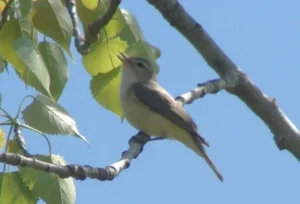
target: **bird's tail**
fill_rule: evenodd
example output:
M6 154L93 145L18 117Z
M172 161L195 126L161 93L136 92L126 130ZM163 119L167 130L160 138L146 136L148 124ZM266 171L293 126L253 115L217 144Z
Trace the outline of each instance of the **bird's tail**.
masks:
M207 147L208 146L206 141L197 133L194 133L194 134L190 136L192 136L190 141L182 141L185 145L192 149L196 153L200 156L204 158L207 163L219 179L222 183L223 180L223 177L214 164L210 159L206 153L203 145L204 143Z

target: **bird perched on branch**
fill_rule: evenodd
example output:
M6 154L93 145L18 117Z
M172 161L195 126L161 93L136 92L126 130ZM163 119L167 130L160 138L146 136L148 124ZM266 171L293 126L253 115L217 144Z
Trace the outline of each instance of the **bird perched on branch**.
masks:
M209 146L205 139L198 134L197 130L197 126L189 115L182 106L178 104L170 94L156 82L156 74L152 68L151 63L146 59L139 57L130 57L120 51L118 58L122 61L121 75L120 99L125 117L129 123L137 129L142 131L150 136L154 136L177 140L181 142L205 159L208 164L220 180L224 179L206 153L203 145Z

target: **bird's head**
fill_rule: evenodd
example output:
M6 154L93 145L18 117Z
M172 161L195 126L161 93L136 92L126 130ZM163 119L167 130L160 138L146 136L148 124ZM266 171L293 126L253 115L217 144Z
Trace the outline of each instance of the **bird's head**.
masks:
M127 74L131 75L137 79L135 80L141 81L145 81L150 80L156 78L156 74L153 70L151 63L146 59L141 57L137 57L131 56L133 57L128 56L124 53L120 51L118 57L122 63L122 75L127 73Z

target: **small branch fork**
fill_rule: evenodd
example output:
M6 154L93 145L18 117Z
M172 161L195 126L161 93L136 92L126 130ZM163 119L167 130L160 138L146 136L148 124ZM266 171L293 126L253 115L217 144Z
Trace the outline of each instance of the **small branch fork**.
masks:
M33 154L32 156L30 153L30 157L23 156L19 154L11 153L0 153L0 161L7 164L15 166L29 167L34 169L57 174L59 177L64 178L72 177L79 180L83 180L87 178L97 179L102 181L107 180L112 180L120 174L121 172L129 167L132 160L138 157L143 150L144 146L150 141L152 141L151 137L140 131L129 140L129 149L123 152L120 160L103 168L99 168L93 167L86 165L80 165L72 164L63 166L61 165L52 164L35 159ZM199 85L194 89L175 98L182 105L193 102L198 98L210 93L214 94L225 88L231 87L233 84L228 85L226 81L229 80L220 79L216 79ZM15 128L16 134L21 132Z
M89 25L86 30L84 36L80 33L78 17L76 10L76 5L75 0L66 0L67 8L72 21L73 27L73 35L75 39L75 46L80 54L84 55L88 53L88 50L92 43L97 42L99 33L102 28L107 25L110 20L113 16L121 2L121 0L111 0L110 3L109 7L106 13L98 19Z

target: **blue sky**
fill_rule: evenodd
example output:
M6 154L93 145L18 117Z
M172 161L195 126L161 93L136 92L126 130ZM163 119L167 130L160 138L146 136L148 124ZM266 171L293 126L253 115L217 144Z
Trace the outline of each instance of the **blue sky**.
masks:
M113 181L105 182L89 179L82 181L75 181L77 192L77 203L128 203L132 204L139 203L211 203L246 204L261 203L266 204L297 203L299 199L300 166L297 160L288 151L279 151L274 143L273 136L264 123L239 100L226 92L221 92L215 95L209 95L185 107L199 126L199 133L207 139L212 147L206 150L224 176L225 182L221 184L203 160L181 144L173 141L159 141L148 144L141 155L131 163L130 168L124 171ZM300 1L292 0L287 2L276 0L229 1L221 0L202 1L196 0L181 0L182 5L207 31L232 60L249 75L254 82L268 95L275 98L282 109L296 126L300 127L299 93L300 83L299 79L300 15L299 11ZM69 136L54 136L50 138L54 154L61 154L69 163L86 164L93 166L103 167L118 160L122 152L128 147L127 142L137 131L126 122L121 123L119 118L97 104L90 94L89 85L90 78L81 64L81 56L73 49L77 64L69 64L70 72L70 79L61 98L60 102L76 120L80 131L84 134L92 145L92 150L80 140ZM198 84L218 77L189 43L174 29L168 24L156 10L145 1L137 1L123 0L122 7L132 12L138 20L147 40L161 49L162 55L158 61L160 66L159 81L172 95L177 96L192 89ZM3 99L3 107L11 113L15 112L21 99L27 94L34 93L30 87L26 90L24 85L11 70L9 75L3 73L0 77L0 89ZM27 144L32 153L47 154L47 146L43 138L37 135L24 132Z

